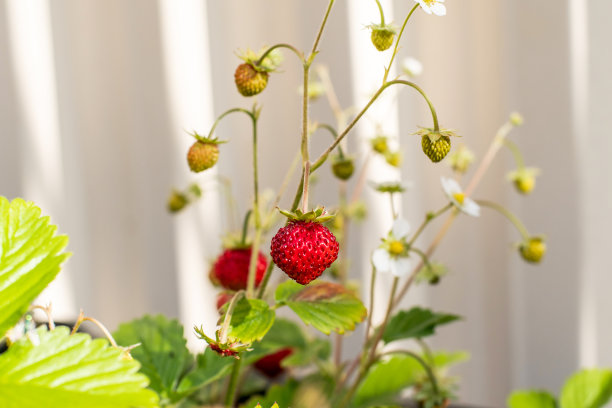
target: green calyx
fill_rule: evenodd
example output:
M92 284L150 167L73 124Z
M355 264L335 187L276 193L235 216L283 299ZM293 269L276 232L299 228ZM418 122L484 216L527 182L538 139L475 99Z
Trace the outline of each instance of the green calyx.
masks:
M430 128L421 127L413 134L421 136L427 136L433 144L437 141L442 137L462 137L457 135L456 131L452 129L441 129L437 130Z
M196 139L196 140L205 144L212 144L217 145L225 143L227 143L227 141L218 140L218 138L214 137L209 137L198 134L195 130L193 132L189 134Z
M258 63L262 55L267 51L268 47L264 47L257 52L250 49L238 52L238 57L253 67L256 71L263 72L273 72L279 67L283 59L282 53L277 49L271 50L259 64Z
M279 209L279 212L285 216L291 221L315 222L319 223L323 223L328 221L335 217L335 214L330 214L326 213L324 207L318 207L311 211L305 213L298 209L294 212L287 211Z
M383 183L373 183L371 184L374 189L379 192L384 193L402 193L406 191L406 187L402 185L398 182L385 182Z

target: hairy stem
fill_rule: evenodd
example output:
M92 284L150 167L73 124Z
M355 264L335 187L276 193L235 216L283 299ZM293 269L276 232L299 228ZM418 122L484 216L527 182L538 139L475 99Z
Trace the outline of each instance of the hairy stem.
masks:
M240 373L241 366L242 360L241 358L237 358L234 362L231 375L230 380L227 391L225 401L225 406L230 408L234 406L235 399L236 397L237 385Z
M498 212L507 218L516 228L522 236L524 240L528 240L530 238L530 234L524 225L518 217L504 207L496 203L490 201L482 200L475 200L479 205L490 208Z
M411 10L404 21L396 40L393 52L389 63L385 70L385 73L383 79L383 84L386 83L390 71L398 50L399 43L402 36L405 28L410 18L414 12L419 6L417 2Z

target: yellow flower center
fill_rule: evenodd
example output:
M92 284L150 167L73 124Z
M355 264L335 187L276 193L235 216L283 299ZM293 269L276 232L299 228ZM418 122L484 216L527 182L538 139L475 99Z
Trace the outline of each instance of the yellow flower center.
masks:
M404 251L404 244L400 241L392 241L389 246L389 253L396 256L402 254Z
M457 192L459 193L454 193L453 196L457 202L461 205L463 205L465 198L465 194L461 192Z
M429 6L430 6L434 5L437 1L438 0L424 0L425 3Z

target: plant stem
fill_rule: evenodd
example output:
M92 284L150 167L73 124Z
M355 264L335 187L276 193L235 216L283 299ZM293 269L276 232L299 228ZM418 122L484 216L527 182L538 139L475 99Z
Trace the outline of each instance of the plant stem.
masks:
M303 63L304 61L304 56L302 52L296 49L296 48L289 44L284 43L281 43L274 45L267 49L262 55L255 63L256 66L260 66L263 62L266 57L275 49L281 48L285 48L289 49L294 52Z
M372 319L374 304L375 280L376 282L376 269L372 264L371 281L370 279L369 304L368 315L366 327L365 332L365 338L364 343L368 341L370 329L372 324Z
M416 240L420 235L429 223L449 209L454 205L450 203L441 209L433 213L428 213L423 221L411 239L407 244L409 247L413 245Z
M522 223L518 217L504 207L496 203L490 201L482 200L475 200L479 205L493 209L505 216L517 229L525 241L530 239L530 235L523 223Z
M520 151L520 150L516 144L506 138L503 141L503 143L512 153L516 163L518 169L522 169L525 167L523 157Z
M433 390L436 396L439 394L439 389L437 380L430 366L417 354L411 351L407 350L395 350L389 352L383 353L378 357L380 358L386 355L399 354L404 354L409 356L413 358L421 364L425 371L432 385Z
M375 0L380 13L381 21L380 25L383 26L385 25L384 13L381 5L379 1L380 0Z
M337 139L325 150L313 164L311 168L312 171L316 170L326 159L329 154L343 139L357 123L370 107L383 92L386 89L392 85L400 84L412 87L423 96L429 106L434 124L434 130L439 132L439 127L437 114L432 102L423 90L419 86L412 82L403 80L394 80L385 83L378 89L368 102L343 131L339 134Z
M406 17L396 40L394 49L389 63L386 69L385 68L385 73L383 79L383 84L386 83L390 70L397 53L400 40L403 34L405 28L410 18L416 9L417 9L419 5L417 2Z
M265 290L270 279L274 265L274 263L270 260L266 271L262 281L260 285L259 290L257 296L258 300L262 298L265 292Z
M233 108L228 110L223 113L216 119L211 128L207 137L212 139L212 136L216 128L222 119L228 115L232 113L241 112L246 114L253 119L253 112L250 111L242 108Z
M244 217L243 224L241 239L241 245L246 245L246 240L248 232L248 224L250 217L252 213L252 210L248 210Z
M236 386L238 381L242 360L241 358L237 358L234 362L226 396L225 401L225 407L233 407L235 400L237 388ZM240 357L240 355L237 356Z
M253 192L254 196L253 201L253 209L255 229L255 235L251 247L251 252L247 284L247 298L253 298L254 294L256 275L256 270L260 244L262 233L261 216L259 208L258 177L258 151L257 128L257 124L260 112L254 104L250 117L252 118L253 130L252 142L253 146Z
M310 60L314 58L314 55L317 51L318 45L320 41L323 32L329 16L334 3L334 0L330 0L328 4L328 6L322 22L319 29L315 40L312 47L309 59Z

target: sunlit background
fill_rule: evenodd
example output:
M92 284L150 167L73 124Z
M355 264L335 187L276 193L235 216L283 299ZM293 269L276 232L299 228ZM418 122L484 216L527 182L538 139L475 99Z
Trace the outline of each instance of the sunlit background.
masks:
M71 260L41 301L52 300L58 319L72 320L82 308L114 329L121 322L150 312L179 317L187 328L202 324L212 333L217 317L213 290L206 276L211 262L220 251L220 235L236 226L218 176L230 178L239 214L247 210L252 195L249 120L237 116L218 127L218 136L230 142L222 146L219 166L197 177L189 173L184 157L192 140L185 131L207 132L217 114L236 106L249 108L253 102L237 94L233 81L237 50L284 42L309 50L327 2L287 0L1 0L0 11L0 195L34 200L70 238ZM515 109L524 115L526 124L510 137L522 147L527 163L543 170L535 191L528 199L518 195L504 177L514 166L510 153L503 150L474 196L504 203L519 215L533 234L546 233L549 250L543 263L536 267L522 263L513 244L521 237L502 217L485 209L479 220L461 216L434 257L448 264L451 274L437 287L415 289L406 301L465 316L462 322L440 329L432 344L437 348L470 351L472 358L454 371L461 376L461 400L500 407L509 391L520 386L558 390L564 379L579 367L612 365L612 265L610 261L612 221L612 141L612 49L611 2L607 0L448 0L445 18L416 13L405 33L399 59L410 55L423 62L424 73L417 79L436 105L442 126L457 129L465 143L481 158L497 129ZM414 185L402 196L401 211L415 226L427 211L445 205L438 178L451 172L446 164L433 165L421 152L419 137L411 135L419 125L430 125L427 106L412 89L390 91L349 137L349 150L363 154L378 125L400 145L405 158L401 171L391 170L383 161L372 160L368 180L401 179ZM379 83L389 54L374 51L365 26L379 18L374 0L336 0L317 61L327 65L342 106L362 105ZM263 106L260 142L262 188L278 189L299 146L301 65L287 52L281 72L272 76L267 90L255 99ZM370 251L390 226L388 203L366 188L364 195L371 207L369 220L351 231L352 278L361 281L365 299ZM177 216L168 215L165 205L172 186L183 188L195 180L204 185L204 199ZM328 167L323 167L311 201L330 206L336 201L335 185ZM389 19L399 23L414 4L412 0L383 1ZM325 100L312 104L312 117L323 122L334 121ZM382 278L375 293L384 304L391 279ZM330 141L319 134L311 147L318 154ZM298 179L294 176L282 204L287 208ZM353 336L345 353L350 355L361 336ZM420 241L425 245L434 235L436 226ZM192 348L203 346L190 338Z

